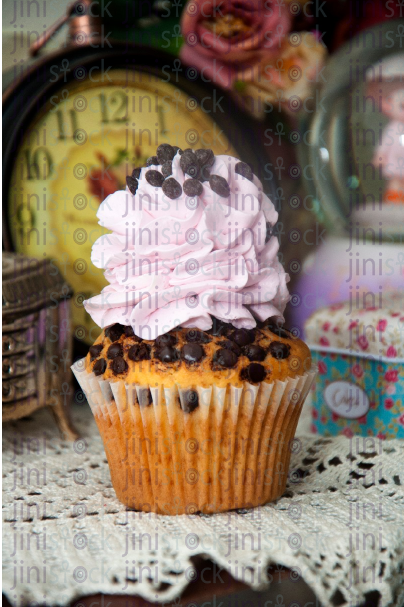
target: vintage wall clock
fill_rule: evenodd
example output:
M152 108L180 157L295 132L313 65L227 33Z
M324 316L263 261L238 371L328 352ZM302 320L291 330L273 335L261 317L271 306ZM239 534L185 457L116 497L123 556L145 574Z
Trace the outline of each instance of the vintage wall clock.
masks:
M241 115L227 95L197 78L196 70L182 65L178 59L154 49L114 43L112 48L95 48L94 39L92 46L68 48L46 56L32 66L21 79L6 88L3 98L3 159L4 239L5 247L38 258L53 257L75 291L72 307L75 337L86 342L92 342L98 330L92 324L82 305L83 300L100 291L105 284L102 272L94 268L90 261L91 245L103 233L96 219L97 208L106 195L125 186L125 178L135 166L141 166L162 141L183 147L211 147L216 154L228 153L240 157L253 166L255 172L263 178L264 187L270 196L275 190L274 177L265 169L268 159L259 128L247 115Z

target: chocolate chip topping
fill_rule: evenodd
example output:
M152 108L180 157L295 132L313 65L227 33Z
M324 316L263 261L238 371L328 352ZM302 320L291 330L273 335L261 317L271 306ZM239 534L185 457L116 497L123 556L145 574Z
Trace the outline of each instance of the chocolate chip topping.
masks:
M159 171L155 170L150 170L145 173L145 177L148 183L153 186L157 187L161 187L164 181L164 177Z
M161 335L156 338L155 343L156 347L160 348L164 346L171 346L176 344L177 343L177 339L175 335L168 333L164 333L166 334Z
M199 180L202 182L209 181L210 173L210 167L205 166L200 169L199 178Z
M255 338L253 332L249 330L245 329L238 329L233 332L229 337L230 339L240 346L245 346L253 342Z
M201 360L204 356L204 351L201 345L194 343L186 344L182 347L181 354L182 359L189 364L195 363Z
M133 195L135 195L138 187L138 179L130 176L127 176L126 179L126 183L130 191Z
M201 182L199 180L195 179L188 179L184 181L183 186L183 190L186 195L191 197L195 196L199 196L202 194L203 190L203 186Z
M234 367L237 363L238 359L237 355L230 349L223 348L218 350L215 354L213 358L213 362L214 362L221 366L225 368L230 368Z
M164 163L161 168L161 172L164 177L165 178L170 177L168 176L172 175L172 162L170 161L168 161Z
M128 325L124 327L124 332L126 337L131 337L135 335L133 329L130 325Z
M155 351L155 355L161 362L168 363L174 362L178 360L179 356L179 351L174 348L170 346L165 346L159 350Z
M124 326L118 323L116 323L105 329L105 334L112 342L117 341L124 332L125 328Z
M182 410L186 413L190 413L197 408L199 404L199 400L198 393L194 390L188 390L182 394L183 396L181 404Z
M170 177L164 181L162 185L162 189L164 193L167 197L171 199L175 199L181 196L182 192L182 188L180 184L177 180L172 177Z
M147 407L152 405L153 403L152 395L150 389L151 388L145 388L140 390L139 389L138 397L139 405L142 407Z
M98 357L101 352L103 348L103 344L99 344L95 345L92 345L89 349L90 356L91 360L93 360Z
M218 175L212 174L209 177L209 183L212 190L217 194L222 197L227 198L230 196L230 188L228 183L226 179Z
M198 160L201 167L209 167L213 166L215 159L214 152L210 149L198 149L194 152Z
M144 343L139 343L141 344L136 344L131 347L128 352L128 358L133 361L138 362L145 360L150 360L150 351L151 349L149 345Z
M147 168L149 166L153 166L153 165L157 166L159 163L157 157L158 156L152 156L147 159L146 164Z
M273 232L273 227L271 223L270 222L266 222L266 232L265 243L267 243L271 237Z
M291 334L280 325L279 325L274 322L268 322L263 324L271 331L280 337L290 339L292 338Z
M180 147L176 146L172 146L176 155L177 151L181 156L183 154L183 150Z
M114 374L116 375L124 373L126 373L128 369L128 365L125 360L120 356L116 356L118 357L114 358L111 364L111 368Z
M253 181L253 172L249 165L245 163L240 161L235 166L235 172L243 177L247 178L248 180Z
M250 361L262 361L265 359L266 355L266 351L261 347L257 345L251 344L244 347L243 350L244 355L248 357Z
M242 352L240 347L233 341L229 340L227 340L220 344L220 345L225 348L229 349L234 352L237 356L240 356Z
M138 168L134 168L132 172L132 178L139 179L141 172L142 167L136 167Z
M107 358L109 359L113 359L117 357L118 356L123 356L123 346L120 342L116 342L109 346L109 347L107 351Z
M182 155L180 161L180 166L184 173L188 174L192 178L198 178L200 167L199 162L196 156L191 149L186 149Z
M185 338L187 342L194 343L208 343L212 340L211 339L206 333L196 329L191 329L187 331Z
M290 353L290 346L287 344L281 342L275 341L274 341L270 344L269 349L269 351L272 357L278 360L282 360L288 358L288 357Z
M223 336L228 334L228 332L232 329L232 325L223 321L212 316L212 328L208 330L208 334L209 333L215 336Z
M240 376L242 380L246 380L252 383L257 383L263 381L266 375L266 372L264 367L258 363L253 362L241 371Z
M156 153L158 161L158 164L162 165L163 164L168 161L171 161L174 157L176 152L173 147L169 144L165 143L158 145Z
M93 367L93 373L97 376L102 375L105 371L107 367L107 364L105 359L101 358L96 361Z

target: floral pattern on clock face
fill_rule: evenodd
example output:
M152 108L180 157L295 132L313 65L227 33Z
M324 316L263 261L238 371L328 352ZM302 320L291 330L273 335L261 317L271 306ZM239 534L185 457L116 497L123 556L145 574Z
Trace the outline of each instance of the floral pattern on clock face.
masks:
M129 73L125 70L110 70L105 82L76 82L66 85L50 98L48 104L28 129L16 156L9 192L9 218L14 247L19 252L38 258L45 256L53 258L75 291L72 310L76 337L92 344L99 331L84 310L82 302L100 291L106 283L102 271L90 264L91 245L106 231L98 224L96 213L103 199L118 189L124 189L126 176L131 174L134 167L145 166L147 158L154 154L158 145L165 142L184 148L211 148L215 154L238 155L223 131L195 100L180 89L154 76L138 71Z

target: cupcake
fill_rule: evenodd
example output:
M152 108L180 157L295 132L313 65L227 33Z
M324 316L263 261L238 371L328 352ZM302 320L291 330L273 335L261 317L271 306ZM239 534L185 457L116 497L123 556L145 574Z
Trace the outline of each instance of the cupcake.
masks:
M286 285L288 277L278 259L278 240L271 234L278 215L250 166L230 156L215 156L210 149L184 150L163 143L144 168L136 168L127 180L127 189L108 196L97 211L100 224L113 232L96 241L91 252L94 265L104 269L109 285L83 305L102 331L85 358L73 365L73 370L89 402L104 443L114 488L119 500L130 508L170 515L200 512L209 513L261 505L280 497L285 488L294 433L304 401L314 377L309 348L283 326L283 312L289 297Z

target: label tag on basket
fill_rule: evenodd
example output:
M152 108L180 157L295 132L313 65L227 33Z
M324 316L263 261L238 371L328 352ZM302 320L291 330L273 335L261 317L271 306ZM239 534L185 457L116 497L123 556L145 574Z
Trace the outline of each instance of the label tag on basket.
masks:
M367 413L369 409L369 399L365 392L357 385L347 381L336 381L329 384L324 391L324 396L327 406L340 417L344 417L350 419L355 419L361 417Z

